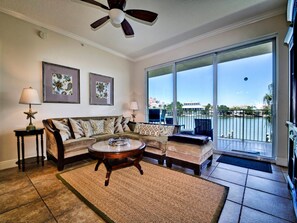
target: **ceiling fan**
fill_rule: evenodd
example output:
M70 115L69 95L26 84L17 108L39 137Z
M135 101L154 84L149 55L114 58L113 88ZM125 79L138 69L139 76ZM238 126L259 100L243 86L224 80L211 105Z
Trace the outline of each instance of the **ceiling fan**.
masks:
M113 25L117 27L121 26L124 32L127 37L131 37L134 36L134 32L131 26L127 20L125 18L125 14L126 14L136 19L151 25L155 22L158 16L159 15L155 13L150 11L137 9L132 9L124 10L124 9L126 5L126 0L107 0L109 6L105 6L105 5L94 0L79 0L96 6L102 7L101 8L109 11L108 15L94 22L90 25L93 29L97 29L98 28L109 20L110 20Z

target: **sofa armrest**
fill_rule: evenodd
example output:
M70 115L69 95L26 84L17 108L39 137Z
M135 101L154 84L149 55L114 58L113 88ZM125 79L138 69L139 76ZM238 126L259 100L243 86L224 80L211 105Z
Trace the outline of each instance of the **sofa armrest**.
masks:
M61 135L60 136L60 131L53 126L50 119L47 119L42 121L45 128L46 136L46 145L47 151L49 151L58 161L58 169L61 168L59 164L59 161L64 160L64 147Z

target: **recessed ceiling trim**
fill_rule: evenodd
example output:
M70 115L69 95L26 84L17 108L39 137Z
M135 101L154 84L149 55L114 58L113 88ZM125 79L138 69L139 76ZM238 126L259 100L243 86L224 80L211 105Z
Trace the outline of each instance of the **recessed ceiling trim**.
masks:
M42 27L46 29L57 33L68 37L76 40L80 42L81 43L87 44L94 47L112 54L116 56L123 57L121 58L127 59L131 61L135 61L132 58L128 57L127 56L103 46L87 39L77 35L70 32L68 32L57 27L53 26L43 23L40 22L24 15L20 13L0 7L0 12L2 12L9 15L14 17L25 21L35 25L38 26Z
M246 19L221 28L203 34L187 40L183 41L179 43L162 49L153 53L134 59L134 62L136 62L167 52L181 47L198 41L207 38L223 33L229 31L245 26L261 21L267 19L280 15L285 13L285 9L281 8L279 9L270 11L270 12L257 16Z

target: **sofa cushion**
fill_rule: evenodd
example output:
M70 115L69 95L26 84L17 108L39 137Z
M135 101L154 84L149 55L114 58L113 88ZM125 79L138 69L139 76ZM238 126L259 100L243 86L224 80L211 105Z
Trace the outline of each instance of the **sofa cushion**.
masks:
M70 139L63 142L64 146L65 152L73 151L83 149L81 148L86 148L96 142L97 141L93 138L81 137L83 138L75 139Z
M134 139L138 139L136 140L140 139L140 135L138 133L130 132L125 132L118 135L121 137Z
M114 133L120 133L124 132L122 125L122 118L124 117L120 116L118 117L116 117L115 120Z
M117 135L113 134L100 134L98 135L94 135L90 137L93 138L97 141L95 142L111 139L109 138L117 137Z
M84 132L85 136L88 137L92 136L94 133L93 134L93 129L91 125L90 121L86 121L80 120L80 123Z
M128 125L129 121L130 121L130 117L122 117L122 123L121 121L123 131L126 132L131 132L131 130Z
M90 119L90 122L93 130L93 134L95 135L104 133L104 122L106 121L102 120L94 120Z
M68 121L67 119L64 119L60 120L52 120L52 121L54 125L60 132L59 132L61 136L62 140L63 141L67 140L71 138L71 134L70 129L68 125Z
M115 118L108 118L104 120L104 133L110 134L114 134L114 128Z
M134 129L134 133L139 133L140 129L140 125L142 125L140 123L136 123Z
M85 136L83 129L81 125L80 120L75 120L71 118L69 118L70 124L72 128L74 135L75 139L81 138L81 137Z
M175 127L176 126L170 125L160 125L160 136L171 136L173 134Z
M139 134L141 135L158 136L160 135L160 127L159 125L147 124L140 124L139 130Z

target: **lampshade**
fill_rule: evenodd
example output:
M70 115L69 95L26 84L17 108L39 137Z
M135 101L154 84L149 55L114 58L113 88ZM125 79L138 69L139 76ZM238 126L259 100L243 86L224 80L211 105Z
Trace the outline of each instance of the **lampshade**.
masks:
M130 109L133 110L138 110L138 105L136 101L132 101L130 104Z
M41 104L41 103L37 90L30 87L28 88L24 88L21 95L19 102L21 104L34 104L36 105Z

